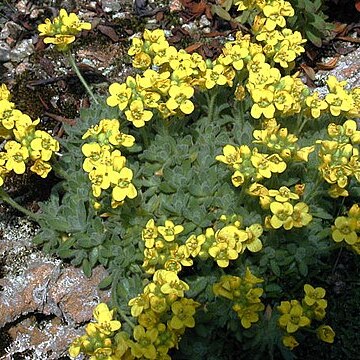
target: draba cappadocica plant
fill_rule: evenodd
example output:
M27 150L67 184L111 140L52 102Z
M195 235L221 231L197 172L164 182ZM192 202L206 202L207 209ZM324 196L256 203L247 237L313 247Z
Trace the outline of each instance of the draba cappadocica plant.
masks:
M55 159L54 170L62 181L53 188L51 198L41 205L41 214L36 218L42 228L34 240L45 250L82 267L87 277L98 263L105 266L110 274L100 284L101 288L111 287L111 305L101 304L94 310L94 321L87 325L84 335L74 340L68 352L75 358L81 353L95 359L230 359L234 354L254 358L282 356L287 359L294 358L297 346L313 333L326 343L333 343L335 336L334 330L324 323L327 307L325 283L318 274L328 271L327 261L332 250L344 246L350 251L359 253L359 152L360 133L354 120L359 114L360 88L349 89L345 82L328 77L328 93L323 96L305 86L297 73L292 73L296 58L303 53L305 41L299 33L286 27L286 18L294 13L287 1L268 0L266 9L253 24L253 36L237 33L235 38L225 42L220 56L212 61L170 46L162 30L145 30L141 37L133 38L129 51L136 74L123 82L110 84L108 97L81 111L81 119L74 126L64 125L67 136L60 140L61 156ZM68 45L68 38L58 37L56 46ZM59 23L48 20L46 24L51 27ZM54 36L40 27L44 36Z

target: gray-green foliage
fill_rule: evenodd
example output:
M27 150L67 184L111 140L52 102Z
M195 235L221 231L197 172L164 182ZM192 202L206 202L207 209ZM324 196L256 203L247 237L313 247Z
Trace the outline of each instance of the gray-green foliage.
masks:
M109 275L99 286L104 287L112 286L112 303L129 313L128 300L141 292L149 277L141 268L144 246L141 236L141 230L150 218L154 218L159 226L167 218L185 227L179 241L184 242L190 234L199 234L209 227L217 226L221 214L238 214L243 220L244 226L263 222L264 213L257 200L231 185L229 169L215 160L226 144L251 145L253 128L259 128L260 124L245 117L249 104L223 104L223 97L217 97L214 108L210 108L209 97L199 94L197 98L198 109L192 116L165 121L156 117L142 129L127 128L123 120L122 131L130 133L136 138L136 145L124 152L128 165L134 172L134 182L139 194L134 200L126 200L124 205L113 210L110 205L110 196L102 195L99 201L104 205L99 213L95 213L90 183L82 167L83 157L80 146L85 142L81 138L87 129L103 118L118 118L119 114L104 104L83 110L76 126L65 126L67 136L62 140L62 156L54 168L61 180L53 189L50 199L41 205L41 230L35 240L37 244L42 244L45 251L53 253L77 266L81 266L88 277L96 265L101 264L107 268ZM285 296L297 296L305 278L316 275L328 265L320 259L329 252L329 229L324 230L323 222L331 220L335 215L330 202L326 200L317 201L323 195L321 191L314 194L311 183L317 176L317 158L313 153L309 160L311 171L298 164L291 164L285 173L268 180L267 187L276 189L283 184L290 187L301 181L310 183L305 199L315 195L316 205L309 204L314 218L310 226L288 232L284 230L268 231L262 238L264 249L258 253L241 256L227 269L233 274L240 276L246 266L250 266L253 272L265 279L264 288L269 304L273 305ZM239 351L239 341L246 345L244 351L259 344L260 354L282 352L285 358L292 358L280 345L280 334L276 324L276 317L264 318L260 323L245 331L241 327L228 301L214 298L212 286L224 272L211 260L195 262L193 267L183 270L181 277L191 286L188 295L205 306L197 313L196 328L186 332L179 351L173 358L200 358L206 356L210 358L227 359L221 354ZM325 134L322 125L318 123L308 127L307 134L302 143L305 147ZM295 123L292 119L288 124L290 131ZM267 334L267 338L259 341L260 334Z

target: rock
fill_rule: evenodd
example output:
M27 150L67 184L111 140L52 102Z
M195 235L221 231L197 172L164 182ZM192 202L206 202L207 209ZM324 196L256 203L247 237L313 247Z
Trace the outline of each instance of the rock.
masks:
M102 7L104 11L104 12L108 13L113 12L117 12L121 10L121 3L118 1L107 0L103 0L102 3Z
M25 218L14 216L12 212L0 206L0 345L0 359L12 360L16 358L23 358L35 360L46 359L58 359L67 354L70 343L77 337L84 333L84 324L92 319L92 313L96 305L101 302L107 302L110 297L110 291L99 291L98 286L99 282L108 274L103 267L94 268L91 278L85 278L81 269L65 264L61 260L45 255L33 247L31 240L38 230L38 226ZM1 339L8 338L8 334L12 338L4 344ZM7 355L3 356L5 345Z
M93 274L90 278L86 278L80 269L70 267L63 269L59 260L49 259L39 253L32 256L34 258L27 260L27 265L22 274L15 276L8 275L4 278L0 280L0 285L2 289L0 296L0 328L6 324L13 322L21 316L36 312L48 315L55 315L63 319L69 324L77 324L88 321L92 318L92 311L97 304L102 301L106 302L110 296L109 291L100 291L97 287L98 284L107 274L104 268L98 267L93 270Z
M354 51L346 55L340 56L339 60L335 68L331 70L321 70L317 72L316 77L316 82L321 82L323 86L317 87L315 90L319 92L320 94L325 95L328 91L325 85L325 80L331 75L335 76L339 81L346 80L347 82L347 88L351 88L360 87L360 60L359 62L360 54L360 47Z
M6 62L10 60L10 46L3 41L0 41L0 62L2 63Z
M10 328L8 332L13 341L6 351L8 357L5 359L14 359L19 357L19 354L26 352L27 359L32 359L37 360L42 359L52 359L56 360L63 356L67 355L68 348L71 343L76 337L80 336L84 333L83 326L76 329L68 325L64 325L59 318L54 318L49 321L40 321L34 316L32 316L27 318ZM28 354L30 349L32 352L32 358Z
M21 26L16 23L12 21L7 21L0 33L0 39L4 40L8 38L9 37L13 37L11 38L17 39L21 32L23 30Z
M10 60L14 62L18 63L29 56L34 52L34 46L31 39L24 39L15 46L10 52Z
M91 278L86 278L81 269L70 267L63 270L60 274L55 284L48 290L46 304L43 309L43 314L56 314L60 310L62 315L67 323L75 323L77 324L89 321L92 317L92 313L97 304L101 302L107 302L110 298L110 291L102 291L97 288L98 284L107 276L106 270L102 267L96 267L93 271Z

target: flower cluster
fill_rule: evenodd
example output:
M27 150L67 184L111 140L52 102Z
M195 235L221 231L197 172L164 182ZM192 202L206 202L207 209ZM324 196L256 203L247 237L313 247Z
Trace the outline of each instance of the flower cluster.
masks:
M324 319L326 312L327 302L324 298L326 293L324 289L320 287L315 288L308 284L304 284L304 289L305 295L301 302L297 300L283 301L281 303L277 308L280 314L278 321L278 325L285 331L283 338L283 344L287 347L291 349L299 345L299 344L293 334L304 327L310 327L312 320L320 321ZM327 325L322 325L318 327L317 332L318 337L325 342L333 343L335 334L331 327Z
M300 228L308 225L312 220L312 216L309 212L309 208L307 204L303 202L294 202L300 199L298 192L292 192L288 187L282 186L278 189L268 189L264 186L254 182L249 188L247 192L250 195L259 198L259 203L263 209L270 209L272 214L265 217L265 226L270 229L278 229L282 227L286 230L289 230L293 228Z
M325 181L331 185L329 192L330 196L334 198L341 196L345 197L349 195L346 189L352 177L355 178L358 183L360 180L360 172L359 151L357 146L360 142L360 131L357 130L357 123L353 120L346 120L343 125L337 125L334 123L328 124L328 132L329 140L318 140L317 143L321 145L319 152L320 163L319 170Z
M138 324L133 331L134 340L128 340L123 350L131 349L132 358L161 359L170 359L167 353L172 348L177 346L186 328L193 328L195 324L194 316L196 309L200 304L191 299L184 298L184 292L189 290L189 286L177 276L176 272L165 270L158 270L154 273L152 282L145 286L143 293L129 301L132 316L137 318Z
M109 86L110 95L107 100L107 104L113 107L118 106L120 110L124 112L128 121L132 122L135 127L141 127L152 118L155 110L164 118L175 115L191 114L195 108L191 100L194 93L194 86L200 85L207 68L206 64L200 55L195 53L191 55L170 45L165 38L164 30L156 30L152 31L145 29L142 39L134 38L128 52L133 58L133 67L143 70L143 75L128 76L124 84L114 83Z
M358 204L354 204L348 212L348 216L340 216L336 218L333 226L332 227L332 238L335 242L339 243L345 241L345 243L351 247L356 253L360 255L360 235L359 237L360 229L360 207Z
M294 134L290 133L286 127L282 127L275 119L269 119L265 124L265 128L262 130L254 130L253 133L254 140L253 143L264 145L271 153L275 153L279 155L284 161L289 161L290 159L296 161L308 161L309 154L315 150L315 146L302 147L301 149L298 143L298 137Z
M57 49L60 51L66 51L71 43L75 41L75 36L83 30L91 30L91 23L81 21L75 13L68 14L65 9L60 9L59 16L54 18L52 22L49 18L45 19L45 23L38 25L38 31L40 32L40 36L45 36L44 43L49 44L55 44Z
M93 310L93 315L96 321L88 323L86 327L86 334L74 340L69 349L69 353L71 357L77 357L81 352L92 357L90 359L118 359L114 354L114 341L113 339L115 332L121 328L121 324L118 320L113 320L114 316L114 310L109 310L107 304L101 303Z
M236 146L228 144L224 146L222 155L215 156L217 160L230 166L234 171L231 179L234 186L238 187L250 183L254 183L266 179L270 179L273 174L279 174L285 171L290 160L297 161L308 161L309 154L314 151L315 146L309 146L300 148L297 142L298 138L293 134L289 133L287 128L283 128L277 123L275 119L271 119L265 123L265 130L253 130L254 143L266 146L269 153L262 153L256 146L252 149L246 145Z
M126 159L121 153L118 147L122 146L127 147L133 146L135 140L133 136L121 132L118 119L101 119L98 124L92 127L83 135L82 139L87 139L87 141L82 147L82 151L85 157L83 168L89 175L92 186L92 192L94 197L99 198L103 190L112 189L112 199L111 206L115 208L123 204L126 197L132 199L137 196L137 191L132 182L133 174L132 170L126 167Z
M1 85L0 92L0 139L6 139L6 142L3 149L0 153L0 186L2 186L5 176L12 171L17 174L21 174L25 173L27 163L31 164L30 170L43 178L47 177L52 168L49 162L51 160L53 153L59 151L59 143L51 135L44 131L35 129L40 122L39 118L34 121L26 114L15 108L15 104L9 101L10 94L5 85Z
M208 245L208 253L216 262L218 266L224 268L229 265L229 260L234 260L247 249L251 252L259 252L262 248L262 243L260 239L263 232L263 228L261 224L255 223L244 229L242 229L239 220L233 224L229 224L218 230L209 237L212 229L207 229L208 234L204 233L207 241L204 244L205 249Z
M190 257L190 251L186 245L179 245L177 239L177 235L181 233L184 229L182 225L175 225L171 220L166 220L164 226L156 226L154 220L150 218L142 232L142 239L145 244L143 267L147 273L154 274L156 269L163 269L177 273L181 271L182 266L190 266L194 263Z
M248 267L246 270L245 276L242 278L230 275L223 275L218 282L213 285L213 291L216 296L220 296L232 301L233 303L232 309L236 312L241 322L241 325L246 329L250 328L252 324L258 322L259 318L259 312L262 312L265 308L264 304L261 302L260 298L263 294L263 289L257 286L264 281L263 280L253 275Z
M234 171L231 180L234 186L237 187L241 186L245 183L259 181L265 178L268 179L275 173L280 173L284 172L287 166L284 160L277 154L271 154L261 153L258 148L254 147L253 149L246 145L242 145L237 147L229 144L223 148L223 155L216 156L216 160L217 160L231 166Z

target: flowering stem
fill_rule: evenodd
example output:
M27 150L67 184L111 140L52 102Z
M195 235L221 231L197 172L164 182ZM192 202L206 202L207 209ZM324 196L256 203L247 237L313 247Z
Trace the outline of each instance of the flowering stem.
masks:
M215 106L214 108L216 98L218 93L216 90L210 95L208 103L208 118L209 122L212 122L214 119L214 114Z
M82 75L76 63L74 58L69 50L67 53L68 58L71 66L72 68L75 72L78 77L88 93L96 104L98 104L98 102L94 94L90 88L86 81Z
M298 133L297 131L298 135L299 135L308 121L308 119L303 119L303 121L298 128Z
M30 218L34 221L38 222L39 218L39 216L28 210L23 207L16 202L1 188L0 189L0 199L22 213Z
M119 273L116 271L114 274L114 276L111 288L111 296L113 304L116 306L116 310L119 314L122 319L133 329L135 328L135 325L134 324L124 312L125 311L121 310L116 294L117 293L117 289L116 288L120 279L119 278Z

